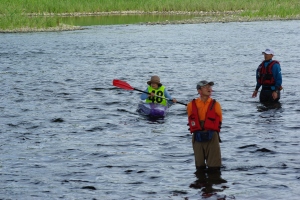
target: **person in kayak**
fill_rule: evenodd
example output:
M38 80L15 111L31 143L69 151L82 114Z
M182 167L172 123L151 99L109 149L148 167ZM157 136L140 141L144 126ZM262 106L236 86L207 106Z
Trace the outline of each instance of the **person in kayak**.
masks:
M261 53L264 55L264 60L258 67L256 71L256 87L252 95L254 99L257 95L259 89L262 85L262 87L259 98L261 103L262 102L277 102L280 98L280 90L282 90L282 82L281 67L279 62L275 60L272 60L272 59L274 55L274 51L270 49L267 49Z
M187 104L188 123L190 132L193 134L192 141L193 148L195 161L195 165L197 170L220 170L221 166L221 157L220 142L221 142L219 134L221 128L222 120L222 111L220 103L211 98L213 82L209 82L204 80L199 82L198 82L196 87L197 91L200 96L199 98L193 100Z
M158 103L163 105L166 106L170 103L176 103L177 100L176 99L171 97L164 85L163 86L160 82L160 77L156 75L155 75L151 77L150 81L147 82L148 86L144 93L140 95L141 100L146 100L146 103Z

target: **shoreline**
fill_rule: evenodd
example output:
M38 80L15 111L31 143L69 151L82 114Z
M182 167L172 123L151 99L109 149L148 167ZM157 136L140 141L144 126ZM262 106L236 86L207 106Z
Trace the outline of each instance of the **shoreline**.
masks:
M189 24L212 23L218 23L241 22L268 21L277 21L296 20L300 20L300 15L283 18L278 16L266 17L258 17L240 16L239 14L243 12L243 9L238 11L210 12L199 11L195 12L181 11L174 11L162 12L156 11L152 12L138 11L117 11L107 12L85 13L62 13L58 14L50 13L31 13L27 15L30 16L37 17L42 16L46 16L50 17L54 16L69 17L77 16L75 17L94 16L98 16L121 15L194 15L195 17L191 19L170 21L152 22L148 22L138 23L141 25L157 25L180 24ZM52 32L67 31L82 30L86 29L80 26L76 26L64 24L60 24L59 26L47 28L35 28L25 27L5 30L0 28L0 33L16 33L39 32Z
M69 31L80 30L84 30L85 28L79 26L75 26L64 24L60 24L59 26L47 28L36 28L26 27L11 29L5 29L7 30L0 29L0 33L23 33L40 32L52 32Z
M300 16L294 17L285 18L275 17L244 17L233 15L231 16L210 16L196 17L192 19L182 20L175 21L155 22L151 22L143 23L141 24L152 25L158 25L177 24L191 24L210 23L221 23L240 22L246 22L265 21L281 21L296 20L300 20Z

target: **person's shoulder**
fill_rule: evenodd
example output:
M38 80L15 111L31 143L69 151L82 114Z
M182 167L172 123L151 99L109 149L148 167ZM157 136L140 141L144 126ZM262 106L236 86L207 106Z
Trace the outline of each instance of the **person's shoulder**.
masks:
M200 98L195 98L193 99L192 99L188 102L191 103L192 101L196 101Z
M192 102L196 99L193 99L187 103L187 108L191 108L192 104Z
M217 99L213 99L212 97L212 101L215 101L215 105L216 104L220 105L220 103Z
M272 62L275 62L273 66L273 67L277 68L280 68L280 62L276 60L272 60Z
M191 100L186 104L188 105L192 103L194 100L195 102L199 101L199 98L195 98Z
M221 104L219 103L221 102L216 101L215 104L215 108L221 110L222 108Z
M217 100L211 97L210 96L208 100L209 102L213 101L217 101Z

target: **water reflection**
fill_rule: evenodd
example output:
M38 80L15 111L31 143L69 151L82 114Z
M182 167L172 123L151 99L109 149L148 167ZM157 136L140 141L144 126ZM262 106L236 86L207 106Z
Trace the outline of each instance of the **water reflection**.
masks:
M200 189L201 189L203 198L204 197L208 197L212 196L217 195L217 192L221 192L225 190L228 187L224 186L220 187L222 188L214 188L213 186L219 185L223 183L227 183L227 181L221 177L221 172L222 171L218 170L198 169L197 170L195 173L197 180L189 186L191 187L189 188ZM220 199L225 199L225 196L224 198L220 197L217 198Z
M78 26L83 26L102 25L107 25L128 24L134 24L152 22L156 22L173 21L190 19L196 17L193 15L106 15L102 16L82 16L62 17L60 20L62 23L75 25Z

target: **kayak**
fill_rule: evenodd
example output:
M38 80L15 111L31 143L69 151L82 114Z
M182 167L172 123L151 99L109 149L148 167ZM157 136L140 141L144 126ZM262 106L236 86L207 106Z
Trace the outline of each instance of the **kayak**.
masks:
M164 106L160 104L150 103L148 103L142 102L138 104L137 112L141 114L142 115L147 116L151 118L164 118L166 115L168 111L169 106Z
M166 115L168 111L169 106L164 106L160 104L152 103L148 103L142 102L138 104L137 112L141 114L142 115L147 116L151 118L164 118Z

